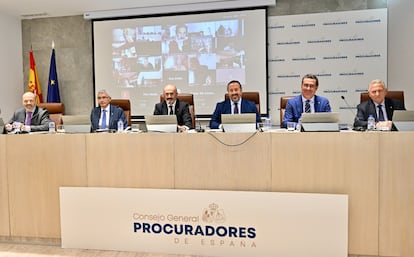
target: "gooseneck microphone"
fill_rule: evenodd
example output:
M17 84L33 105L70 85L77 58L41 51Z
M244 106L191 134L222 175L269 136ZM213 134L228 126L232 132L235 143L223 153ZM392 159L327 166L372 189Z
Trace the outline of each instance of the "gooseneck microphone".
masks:
M204 132L206 131L202 128L201 124L200 119L199 119L196 117L195 116L196 121L198 124L198 128L195 129L197 133L198 132Z
M356 115L356 114L353 109L355 108L351 106L350 105L347 101L345 97L342 95L341 94L341 98L345 103L347 107L347 109L348 109L352 112L355 117Z

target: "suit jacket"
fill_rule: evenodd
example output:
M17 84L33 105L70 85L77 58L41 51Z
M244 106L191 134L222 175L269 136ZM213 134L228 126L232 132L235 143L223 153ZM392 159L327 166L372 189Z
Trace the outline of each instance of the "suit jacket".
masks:
M125 116L123 109L117 106L113 105L110 104L109 122L109 126L108 129L112 130L116 130L117 128L117 123L120 119L122 120L124 125L124 130L128 125L128 123ZM99 121L101 114L101 107L99 106L93 109L90 116L91 122L91 127L92 131L99 129Z
M49 114L47 110L40 107L36 106L32 114L30 129L30 131L34 132L35 131L48 131L49 127L49 120L50 122ZM8 123L11 124L16 121L24 124L26 119L26 112L25 108L21 108L17 110L16 110L11 118Z
M361 127L366 128L367 126L367 120L370 114L374 114L373 115L377 123L379 121L378 120L376 108L375 104L370 98L369 100L359 104L357 107L357 114L354 121L354 127ZM385 107L388 119L388 120L392 120L394 110L405 110L404 104L400 101L395 99L385 98L384 103L385 101ZM395 131L394 125L392 129L394 129Z
M295 122L297 123L301 117L303 112L303 108L302 95L299 95L295 97L288 100L286 107L285 112L282 123L282 127L285 128L287 127L287 122ZM324 97L315 95L314 98L314 106L315 112L331 112L331 109L330 104L328 99Z
M177 118L177 124L181 126L184 125L191 129L192 127L193 129L192 122L192 118L189 109L189 105L188 103L179 101L179 99L176 99L175 110L174 112ZM163 102L157 103L154 110L154 115L168 115L169 111L167 104L164 100Z
M209 125L211 129L218 129L222 122L221 121L221 114L231 114L231 101L232 100L228 99L227 100L217 103L215 110L211 118L210 123ZM251 101L242 98L241 107L241 113L256 113L256 122L259 123L261 122L260 114L259 114L255 103Z

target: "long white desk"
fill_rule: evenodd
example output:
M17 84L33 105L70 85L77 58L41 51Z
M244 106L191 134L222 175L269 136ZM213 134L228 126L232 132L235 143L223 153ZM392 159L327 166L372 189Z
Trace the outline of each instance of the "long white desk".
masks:
M196 134L94 134L78 135L72 134L4 135L0 136L0 237L13 238L25 237L60 239L59 203L58 192L59 186L79 186L232 190L285 192L342 193L349 194L349 255L414 256L414 186L414 132L355 133L285 133L259 133L250 138L251 134L200 133Z

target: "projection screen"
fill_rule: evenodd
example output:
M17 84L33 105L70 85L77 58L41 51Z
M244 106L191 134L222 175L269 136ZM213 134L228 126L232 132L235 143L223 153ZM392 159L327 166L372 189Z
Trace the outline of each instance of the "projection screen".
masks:
M244 10L215 12L165 16L104 20L93 20L94 86L95 92L104 89L114 98L130 99L132 116L140 118L144 115L153 113L154 105L159 102L163 87L168 84L175 84L181 93L194 93L195 108L196 116L208 116L213 113L216 103L223 100L227 83L232 80L238 80L242 83L244 91L260 91L262 112L267 114L266 9L251 9Z

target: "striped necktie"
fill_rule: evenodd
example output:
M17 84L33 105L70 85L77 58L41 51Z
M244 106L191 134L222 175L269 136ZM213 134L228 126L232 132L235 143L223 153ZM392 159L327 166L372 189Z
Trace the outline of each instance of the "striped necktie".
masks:
M305 113L310 113L311 112L310 101L311 100L306 100L305 107Z

